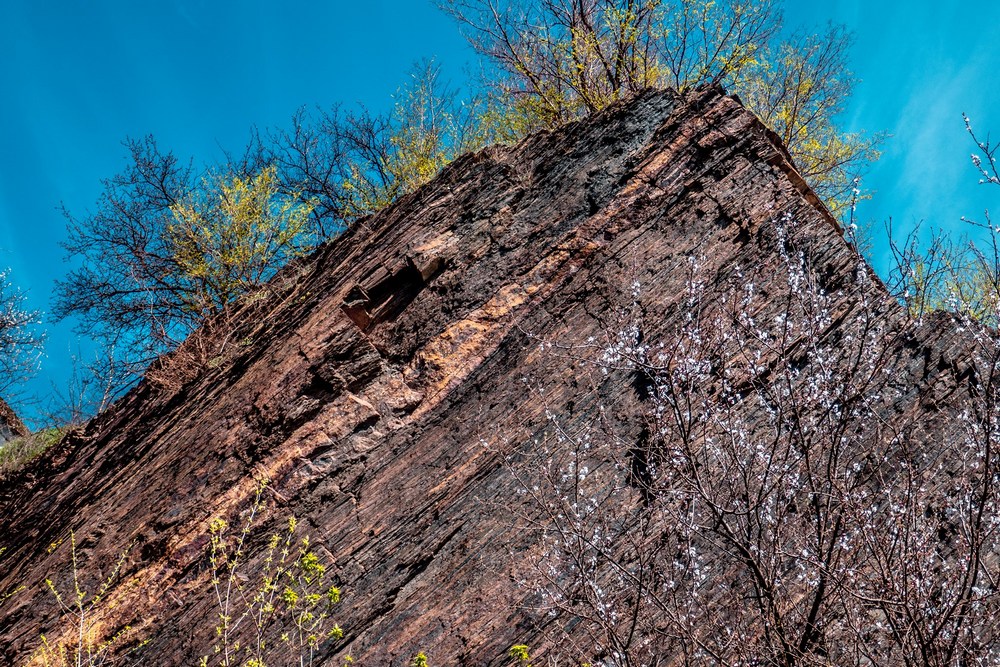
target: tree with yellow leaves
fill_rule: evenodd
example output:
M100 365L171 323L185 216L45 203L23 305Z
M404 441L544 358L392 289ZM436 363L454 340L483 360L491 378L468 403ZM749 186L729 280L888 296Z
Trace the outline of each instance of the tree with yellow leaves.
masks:
M844 209L853 194L853 177L877 156L878 138L843 131L835 121L850 96L854 80L846 65L850 34L835 25L819 35L802 33L777 44L781 21L778 0L540 0L446 0L441 7L465 26L470 43L489 62L493 97L504 110L498 116L516 134L553 126L603 108L648 86L670 87L681 91L709 83L725 84L785 142L799 170L836 214Z
M836 215L847 211L854 196L853 176L864 170L866 165L878 159L877 146L882 135L869 136L843 131L835 120L843 111L852 91L854 79L846 65L851 36L842 26L830 25L824 33L798 33L789 40L763 50L757 59L734 74L732 84L746 106L755 112L767 126L776 132L794 159L799 172Z
M961 321L975 321L988 327L995 335L1000 327L1000 227L993 221L989 210L985 210L980 219L961 217L968 226L970 235L957 238L949 229L931 228L928 241L923 241L919 223L901 240L897 240L890 220L886 229L892 258L888 285L913 316L919 318L934 311L949 312ZM977 135L973 129L971 119L963 114L966 130L976 147L970 157L981 185L1000 186L999 145Z
M316 240L309 220L314 205L311 199L283 190L276 166L246 169L231 164L200 177L169 153L160 153L153 138L126 141L131 160L127 170L106 181L95 211L80 219L69 214L69 237L64 246L81 265L56 285L55 316L75 316L80 323L79 328L107 350L105 367L93 371L119 389L133 381L155 357L173 348L204 321L240 296L260 287L291 259L313 248Z
M481 147L483 141L477 135L477 104L460 101L456 90L443 81L438 64L432 60L418 63L411 69L408 82L397 90L391 112L375 118L366 113L349 116L342 129L359 159L353 159L344 185L346 194L345 218L357 217L377 211L431 179L449 162L465 152Z
M236 174L213 175L204 179L202 186L170 206L171 220L165 228L167 246L178 269L177 281L184 286L176 294L182 308L201 317L212 315L228 302L260 286L281 266L310 249L313 244L308 222L314 205L308 201L302 201L298 195L284 196L280 194L277 169L270 165L249 178Z
M449 162L465 152L477 149L501 138L490 132L494 124L486 117L484 101L477 97L462 100L457 89L444 80L438 62L430 60L414 64L405 83L395 93L392 106L386 112L374 114L365 109L346 113L340 106L318 110L301 109L293 118L290 130L270 132L251 157L255 164L274 164L280 167L285 192L302 193L316 202L313 212L314 227L321 236L330 237L358 219L377 211L429 180Z
M534 3L523 0L448 0L441 7L467 28L470 42L496 69L495 90L520 108L534 109L539 125L551 126L597 110L649 86L668 86L681 90L707 82L721 81L748 64L778 31L780 18L772 2L759 0L718 2L691 0L668 4L659 0L543 0Z

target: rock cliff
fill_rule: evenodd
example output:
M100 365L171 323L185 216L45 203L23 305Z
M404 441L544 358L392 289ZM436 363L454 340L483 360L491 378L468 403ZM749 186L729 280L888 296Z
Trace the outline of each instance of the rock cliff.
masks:
M570 637L574 627L536 610L539 598L524 576L538 548L514 517L524 490L509 466L549 427L552 412L578 424L597 417L597 403L617 408L624 423L637 400L630 375L615 372L588 386L575 364L593 340L605 340L631 283L642 284L641 313L656 335L682 321L692 256L710 284L741 266L764 292L780 293L775 221L788 215L835 298L829 331L848 326L855 300L835 287L858 269L856 255L772 134L736 101L713 88L686 95L652 90L560 130L533 135L512 148L492 148L460 158L426 186L283 270L270 285L201 334L202 357L186 348L159 363L144 383L0 489L0 663L21 664L38 648L40 633L53 643L69 633L45 579L73 590L67 542L74 532L80 578L99 583L125 554L120 571L92 615L106 638L130 625L132 638L144 640L140 664L191 665L211 652L219 610L209 579L209 521L220 516L237 526L253 501L257 480L266 479L265 506L247 542L248 558L260 560L267 537L294 515L343 591L335 614L345 636L321 643L319 656L333 666L351 654L360 665L404 665L422 649L435 665L507 665L511 645L555 646L554 622ZM907 387L893 408L900 416L927 409L921 398L931 388L944 396L960 387L971 343L944 323L891 348L893 374ZM881 304L887 328L903 317L894 303ZM885 294L872 278L871 294Z

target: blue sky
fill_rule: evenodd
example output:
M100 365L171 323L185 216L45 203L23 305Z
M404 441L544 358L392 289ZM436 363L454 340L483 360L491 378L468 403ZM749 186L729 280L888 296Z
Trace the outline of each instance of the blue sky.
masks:
M162 147L204 163L219 160L223 149L239 151L253 127L283 126L299 106L362 103L374 110L383 109L415 60L435 56L456 83L475 59L455 25L428 0L294 1L163 0L155 3L124 0L3 1L0 5L0 160L0 267L8 267L36 310L50 311L52 281L67 271L60 243L66 233L59 203L83 215L100 194L100 182L125 166L121 139L153 133ZM961 4L924 0L880 3L839 0L785 3L786 26L816 27L832 21L846 24L857 35L851 63L861 81L844 120L849 127L889 131L883 158L864 182L875 198L859 207L859 218L880 224L891 215L901 229L923 219L929 224L957 226L960 216L978 217L993 202L1000 202L1000 188L980 187L968 157L973 147L964 130L960 113L967 112L982 132L992 127L1000 138L1000 3ZM67 383L71 354L80 346L68 323L47 322L48 344L41 371L28 390L42 394Z
M991 128L1000 139L1000 13L1000 3L979 3L975 5L919 0L908 2L832 1L820 9L806 8L806 3L786 3L786 24L820 24L828 20L846 24L856 35L851 61L856 75L861 79L844 120L850 128L888 131L891 135L883 145L883 156L865 179L865 185L875 192L872 200L859 206L859 218L874 221L880 231L885 220L892 217L895 228L906 231L918 222L965 231L961 216L982 220L983 210L1000 203L1000 187L978 185L978 175L968 158L975 147L965 130L961 114L967 112L982 140ZM875 264L881 268L887 260L887 251L876 247Z

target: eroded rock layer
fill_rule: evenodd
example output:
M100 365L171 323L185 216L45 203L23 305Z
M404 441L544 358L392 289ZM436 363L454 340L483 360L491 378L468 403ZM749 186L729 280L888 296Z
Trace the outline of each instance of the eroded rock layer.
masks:
M247 550L259 555L266 536L293 515L334 571L344 595L336 615L345 637L322 644L322 657L333 665L350 653L361 665L404 665L422 649L438 664L507 664L511 644L545 645L547 617L530 611L536 596L521 584L527 560L536 555L507 512L520 488L504 463L547 427L546 410L583 420L598 400L629 410L631 391L624 376L584 388L568 360L593 339L603 340L633 281L644 285L644 319L665 332L680 319L690 257L698 257L703 276L726 276L737 264L752 272L765 291L779 260L770 226L787 214L810 240L813 262L834 281L857 270L857 258L771 134L736 101L711 88L685 97L653 90L578 123L532 136L513 148L492 148L458 159L431 183L280 273L266 290L240 306L224 324L229 334L211 339L209 358L179 355L162 363L139 388L19 476L0 484L0 593L25 587L0 605L0 655L17 664L37 648L40 633L57 640L61 615L44 579L65 587L72 575L65 544L73 530L82 576L105 577L123 552L123 568L96 613L108 637L127 625L144 640L145 664L192 665L213 646L218 607L208 579L208 521L218 516L236 523L253 499L256 480L268 478L267 508ZM939 329L935 339L898 348L899 373L913 375L915 384L954 386L960 370L941 359L958 344ZM899 412L919 409L917 391Z

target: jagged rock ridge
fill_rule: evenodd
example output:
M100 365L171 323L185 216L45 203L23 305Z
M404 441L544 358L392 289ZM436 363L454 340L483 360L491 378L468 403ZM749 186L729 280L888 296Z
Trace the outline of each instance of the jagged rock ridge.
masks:
M572 347L606 331L606 314L633 278L655 287L645 315L666 330L677 317L689 256L699 255L707 276L741 263L765 277L777 254L764 228L786 213L812 238L815 259L832 277L852 272L857 262L829 214L803 182L773 135L736 101L711 88L687 96L651 90L577 124L532 136L513 148L492 148L458 159L431 183L280 273L265 292L235 310L229 342L198 372L175 371L174 382L146 382L19 477L0 484L0 592L27 587L0 606L0 653L13 663L28 657L42 632L53 633L58 616L55 601L39 582L70 577L65 551L48 549L75 531L84 567L106 571L127 548L125 567L101 614L109 633L129 623L145 639L148 664L189 665L210 651L217 609L207 582L207 525L212 516L236 517L253 496L256 478L270 479L269 511L260 536L294 514L335 569L345 595L337 618L347 635L322 647L330 665L350 653L363 665L405 665L418 650L428 650L435 664L505 664L511 644L545 645L547 619L525 610L533 594L517 584L531 550L518 551L504 508L519 490L501 459L545 429L547 409L586 418L586 408L565 358L538 352L539 339ZM929 385L955 371L924 349L948 350L955 344L944 328L900 357L901 370ZM628 410L627 387L610 381L597 390L601 398ZM521 383L527 376L546 397L544 404ZM169 358L156 372L170 376Z

